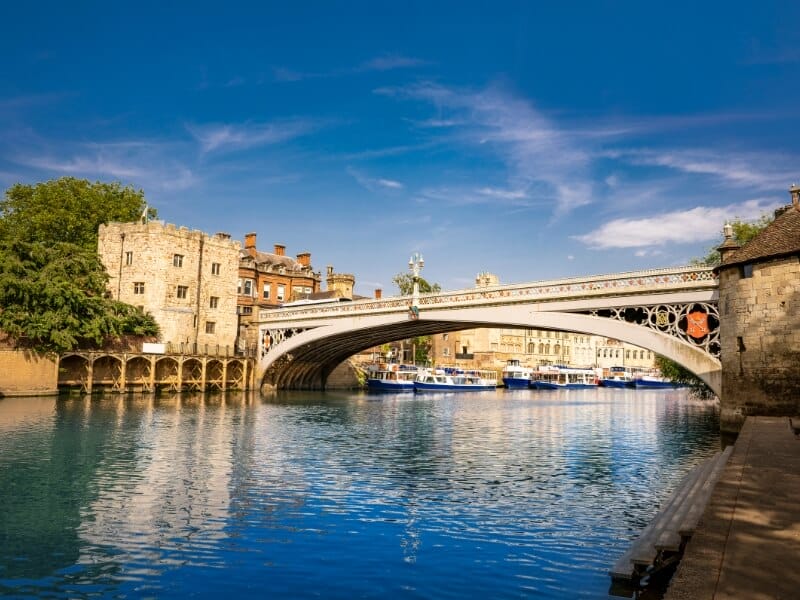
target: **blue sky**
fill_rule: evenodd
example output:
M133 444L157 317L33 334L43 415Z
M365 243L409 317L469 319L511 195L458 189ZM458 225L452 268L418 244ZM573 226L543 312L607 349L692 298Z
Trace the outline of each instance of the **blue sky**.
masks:
M405 271L412 251L425 254L424 276L448 289L471 287L478 272L492 271L505 283L682 265L717 242L726 218L754 219L788 201L788 185L800 179L800 2L472 2L445 2L91 3L4 3L0 13L0 186L66 176L126 182L142 189L163 220L208 232L227 231L237 239L254 230L262 251L282 242L291 256L309 250L315 269L354 273L358 294L395 294L392 276Z

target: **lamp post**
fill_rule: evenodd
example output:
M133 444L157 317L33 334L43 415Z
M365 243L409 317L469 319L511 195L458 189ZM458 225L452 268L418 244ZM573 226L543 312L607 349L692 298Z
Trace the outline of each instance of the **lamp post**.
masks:
M413 288L412 291L412 307L416 308L418 306L419 298L419 284L420 272L424 265L424 260L421 253L416 252L410 257L408 265L412 273Z

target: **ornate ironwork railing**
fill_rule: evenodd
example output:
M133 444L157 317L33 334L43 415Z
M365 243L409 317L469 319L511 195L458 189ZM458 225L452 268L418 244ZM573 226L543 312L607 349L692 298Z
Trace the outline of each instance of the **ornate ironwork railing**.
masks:
M614 295L631 295L655 292L674 291L717 287L717 280L711 267L690 266L587 277L573 278L460 290L419 296L420 308L493 304L500 303L505 304L528 301L564 298L575 299ZM308 318L330 317L407 310L411 300L410 295L376 300L368 300L303 307L261 310L258 318L262 322L287 321Z

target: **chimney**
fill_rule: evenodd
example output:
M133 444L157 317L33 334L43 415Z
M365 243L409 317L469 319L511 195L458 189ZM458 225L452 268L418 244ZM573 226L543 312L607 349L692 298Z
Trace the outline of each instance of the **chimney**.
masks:
M795 210L800 210L800 187L796 184L792 184L789 190L791 196L792 204Z
M285 256L285 245L279 244L275 244L274 247L274 254L278 255L279 256Z
M380 299L382 298L382 289L378 288L379 289L375 289L374 297L379 300Z
M304 252L297 255L297 262L304 267L311 267L311 254L308 252Z
M251 257L255 257L256 253L256 233L253 232L245 234L245 249Z

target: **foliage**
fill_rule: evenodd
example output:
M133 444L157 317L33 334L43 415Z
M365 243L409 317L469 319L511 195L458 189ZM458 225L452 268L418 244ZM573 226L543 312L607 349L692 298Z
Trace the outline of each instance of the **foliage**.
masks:
M110 339L126 335L157 335L158 327L153 317L137 309L106 297L107 274L97 254L97 237L99 224L115 221L136 221L147 209L148 215L155 216L155 211L146 208L143 193L117 183L93 183L68 177L31 185L17 184L8 189L0 203L0 328L19 344L41 351L61 352L80 346L100 346Z
M101 346L106 339L127 334L157 335L158 328L153 318L132 307L106 298L104 294L107 277L96 253L72 244L62 242L51 245L17 241L0 243L0 328L13 338L38 350L61 352L83 345Z
M751 240L774 220L774 216L767 214L763 214L756 222L747 222L737 219L730 222L733 232L733 238L738 244L743 245ZM716 266L720 264L720 256L717 247L723 243L720 240L715 246L709 249L706 255L701 258L691 260L691 264L697 265Z
M409 273L399 273L392 278L392 282L398 287L401 295L411 295L413 292L413 276ZM437 293L441 291L440 285L436 283L431 284L421 277L419 277L418 280L420 293Z
M91 182L70 177L65 177L32 185L16 184L7 190L4 199L0 200L0 240L20 240L50 243L67 242L91 250L96 250L99 224L111 222L133 222L141 217L146 208L143 192L117 183ZM147 209L148 216L156 216L154 209Z
M715 394L704 381L691 372L675 362L662 356L657 355L655 361L656 365L664 376L676 383L687 386L692 394L701 399L708 400L715 398Z

